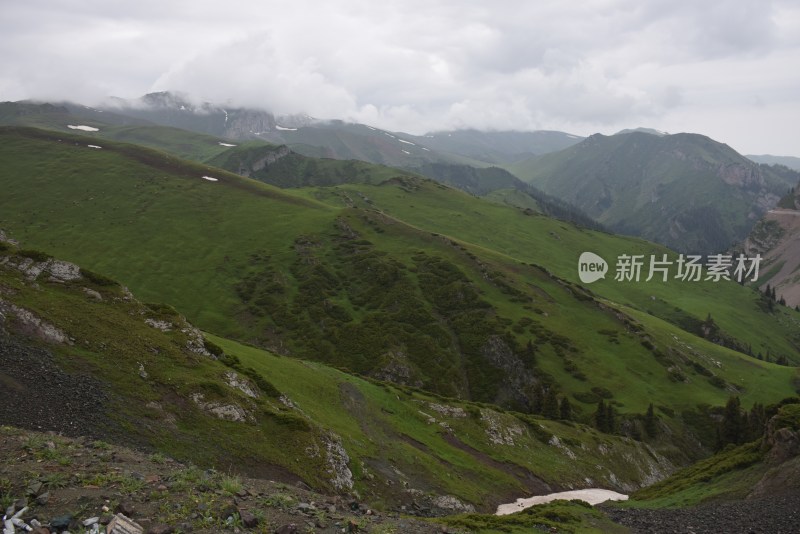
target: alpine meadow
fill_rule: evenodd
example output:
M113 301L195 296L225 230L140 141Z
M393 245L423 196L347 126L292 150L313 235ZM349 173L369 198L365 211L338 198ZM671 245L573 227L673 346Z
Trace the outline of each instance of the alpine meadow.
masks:
M800 150L787 124L797 121L796 83L786 66L797 62L798 9L786 2L631 7L618 0L578 10L558 3L487 7L477 2L368 6L340 0L328 5L261 5L244 0L231 7L199 3L155 6L9 6L0 41L10 52L0 83L0 503L3 534L374 533L787 533L797 531L800 488Z

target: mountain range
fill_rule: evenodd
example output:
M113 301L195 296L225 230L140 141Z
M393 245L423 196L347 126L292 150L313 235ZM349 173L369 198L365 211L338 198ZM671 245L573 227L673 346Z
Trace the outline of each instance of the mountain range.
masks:
M627 492L647 486L727 445L760 438L769 417L785 418L800 387L800 313L764 292L765 281L789 300L796 278L786 253L794 248L789 228L772 232L771 215L786 223L798 210L796 172L748 161L723 144L694 134L657 135L640 131L584 138L551 132L532 134L457 132L414 136L357 125L192 104L187 99L162 94L104 107L21 102L0 104L0 184L0 311L4 362L21 366L18 375L0 369L0 382L31 396L23 364L46 352L61 372L95 377L100 418L87 418L83 430L206 465L251 470L400 510L421 503L432 514L484 511L522 494L598 485ZM742 239L763 215L746 245L767 258L760 281L647 279L617 277L619 257L634 255L677 267L678 251L717 252ZM719 457L712 476L724 475L765 458L750 451ZM582 282L580 256L589 250L610 263L604 279ZM734 436L728 432L730 398L741 402L741 412L765 415ZM712 495L695 486L680 486L698 502ZM17 422L32 419L32 407L21 402ZM675 495L659 486L645 500ZM652 241L610 233L652 234ZM277 145L267 135L293 140Z

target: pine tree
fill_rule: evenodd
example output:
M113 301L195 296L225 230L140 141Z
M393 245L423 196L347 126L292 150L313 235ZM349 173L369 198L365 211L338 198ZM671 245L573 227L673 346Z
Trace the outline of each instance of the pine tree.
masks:
M594 416L595 427L602 432L607 432L608 427L607 422L607 414L606 405L602 399L598 402L596 413L595 411Z
M657 423L656 418L654 412L653 404L650 403L646 412L644 422L644 428L648 436L653 437L657 434Z
M565 395L561 401L559 409L560 413L560 419L565 420L572 420L572 408L568 399Z
M765 407L759 403L754 403L747 418L747 440L752 441L757 439L763 435L767 419Z
M546 418L554 420L559 418L559 406L555 388L551 386L548 390L545 396L542 414Z
M616 429L616 417L614 407L609 403L606 408L607 410L606 418L607 432L610 433L614 433Z
M731 396L726 404L722 421L721 436L723 444L730 444L728 443L738 444L743 442L745 436L744 421L741 412L741 407L739 398L735 396Z
M542 389L539 385L535 385L534 388L532 402L532 407L531 411L535 414L542 414L544 405L544 394Z

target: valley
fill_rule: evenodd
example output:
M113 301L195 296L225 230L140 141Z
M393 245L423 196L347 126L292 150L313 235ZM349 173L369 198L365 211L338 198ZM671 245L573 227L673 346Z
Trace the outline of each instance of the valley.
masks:
M446 517L440 521L457 532L519 531L548 523L538 506L507 519L490 519L497 506L517 498L598 487L633 495L632 503L618 506L670 506L646 493L681 467L701 466L718 452L762 436L755 418L736 435L720 438L726 405L733 397L745 414L766 406L771 418L793 403L800 389L800 312L763 294L765 282L777 286L780 296L792 304L794 193L780 198L795 174L731 158L724 183L708 185L711 197L737 191L718 222L727 233L701 237L632 232L654 240L616 235L621 219L600 215L563 191L579 188L528 174L533 187L495 164L517 171L534 160L553 170L565 153L585 143L614 143L626 151L632 138L646 147L650 137L680 144L697 140L676 135L620 134L618 139L570 138L552 132L540 138L550 152L530 160L506 137L470 133L423 147L428 136L398 138L430 153L408 166L376 154L351 160L314 157L318 151L209 127L217 110L176 124L206 133L153 123L149 115L81 109L73 105L2 104L0 122L0 326L4 348L0 383L20 398L35 395L37 384L25 377L35 360L49 361L47 374L99 394L79 410L54 417L43 428L73 437L87 436L237 475L254 475L328 495L340 495L389 514ZM719 251L747 233L744 221L764 216L745 245L746 253L766 257L759 282L614 279L614 259L630 254L676 261L680 252ZM578 531L617 528L600 512L574 503L549 505ZM40 431L41 413L56 402L44 396L41 403L9 403L0 423ZM577 260L584 251L597 253L611 264L608 276L591 284L581 283ZM311 126L265 116L258 119L285 138ZM718 494L700 490L680 506L692 506ZM91 410L95 414L72 428L59 422ZM713 475L736 476L744 463L733 462ZM338 137L368 128L334 124ZM719 149L711 140L700 140L708 158ZM645 204L631 204L642 214L654 211ZM12 481L5 499L22 489ZM352 158L355 152L324 154Z

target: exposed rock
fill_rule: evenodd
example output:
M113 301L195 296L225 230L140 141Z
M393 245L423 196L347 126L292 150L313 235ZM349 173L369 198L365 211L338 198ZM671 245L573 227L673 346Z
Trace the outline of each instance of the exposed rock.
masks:
M186 328L181 329L181 332L187 335L188 339L187 338L186 348L191 352L203 356L212 357L211 353L205 348L205 341L201 331L190 325Z
M566 445L563 444L557 436L553 435L548 442L549 445L554 446L558 448L567 456L572 460L575 460L577 457L573 451L569 449Z
M436 507L451 511L454 513L475 513L476 509L472 504L464 503L454 496L448 495L443 496L438 496L433 499L433 503Z
M201 393L195 393L191 395L192 400L196 403L199 408L221 419L236 422L246 422L254 419L245 409L238 405L233 403L227 404L205 400L205 396Z
M523 435L524 429L521 425L513 423L504 423L501 419L501 415L491 410L481 409L481 419L486 426L485 431L491 443L495 444L514 445L514 437Z
M82 289L85 294L91 298L96 299L94 300L102 301L103 299L102 295L98 292L92 289L84 287Z
M532 372L526 368L522 360L516 356L510 346L500 336L491 336L480 350L481 354L492 366L501 370L504 374L503 387L498 390L495 402L501 405L507 401L513 400L529 404L527 391L528 385L535 381Z
M413 366L404 351L399 349L392 349L380 356L380 368L372 373L373 378L398 384L409 385L416 387L421 387L424 383L415 376Z
M11 244L15 246L19 244L18 242L7 235L4 230L0 229L0 242L3 242Z
M159 320L148 318L144 320L146 324L163 332L167 332L171 331L173 326L170 321L163 320Z
M240 391L251 398L258 398L259 396L257 389L250 381L242 377L234 371L227 371L224 376L227 384L231 387Z
M328 467L327 471L331 477L330 480L332 486L339 491L352 489L353 485L353 476L348 466L350 459L348 454L341 442L341 438L332 432L328 432L323 438L324 445L326 450Z
M73 344L64 332L36 316L33 312L2 300L0 298L0 323L4 320L7 315L14 315L20 331L27 335L31 335L50 343L65 344Z
M439 413L446 416L457 418L463 418L467 416L466 412L463 408L456 406L450 406L434 403L428 402L427 405L430 409Z

